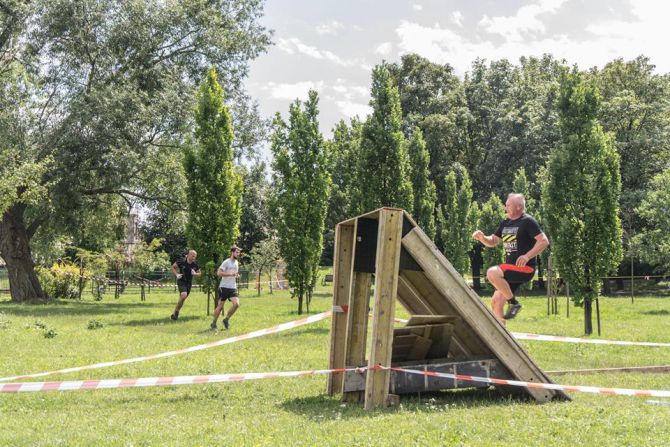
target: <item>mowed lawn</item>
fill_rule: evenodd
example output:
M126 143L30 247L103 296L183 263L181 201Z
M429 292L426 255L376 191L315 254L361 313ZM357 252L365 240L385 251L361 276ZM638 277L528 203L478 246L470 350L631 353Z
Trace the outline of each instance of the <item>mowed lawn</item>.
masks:
M316 376L215 384L126 389L0 394L0 445L85 445L143 446L148 445L239 446L273 445L284 446L358 445L571 446L577 445L648 446L670 445L670 405L650 404L651 398L581 394L571 393L573 401L542 404L490 390L446 392L401 397L401 406L365 412L359 404L341 404L338 398L325 395L326 376ZM158 353L214 341L297 319L297 303L285 292L256 296L255 291L241 291L242 307L232 319L230 331L211 332L204 294L196 291L187 302L177 323L169 320L177 295L173 290L154 291L141 303L138 290L129 290L116 301L108 292L103 301L61 302L42 306L10 304L7 294L0 297L0 377L39 372ZM318 323L259 338L157 360L36 379L41 380L74 380L301 370L327 368L330 319ZM523 341L523 345L544 370L556 370L628 366L670 365L670 348L595 345ZM602 298L603 339L670 342L670 298L637 298L633 305L628 298ZM511 331L580 336L583 329L582 310L572 307L570 318L565 317L565 299L561 300L561 316L547 316L544 297L525 297L523 311L509 326ZM563 384L670 390L670 374L612 374L555 376L554 381ZM311 313L329 310L332 302L329 287L320 287L312 302ZM399 307L398 316L407 316Z

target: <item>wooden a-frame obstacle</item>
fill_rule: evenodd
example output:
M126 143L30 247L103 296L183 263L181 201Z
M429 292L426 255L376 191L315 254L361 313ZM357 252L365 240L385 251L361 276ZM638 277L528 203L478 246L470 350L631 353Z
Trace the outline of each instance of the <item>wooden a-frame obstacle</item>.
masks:
M430 371L533 382L551 383L549 379L492 313L406 212L401 209L382 208L340 223L336 227L333 282L334 288L329 367L333 369L358 367L393 366ZM328 394L342 393L342 401L364 401L366 410L386 405L400 394L456 388L486 387L490 384L395 372L385 369L371 369L361 372L353 371L328 375ZM539 402L546 402L554 398L570 399L564 392L544 389L507 387L510 392L526 392ZM412 315L405 327L394 328L395 299ZM371 337L366 353L371 282L373 275L375 282Z

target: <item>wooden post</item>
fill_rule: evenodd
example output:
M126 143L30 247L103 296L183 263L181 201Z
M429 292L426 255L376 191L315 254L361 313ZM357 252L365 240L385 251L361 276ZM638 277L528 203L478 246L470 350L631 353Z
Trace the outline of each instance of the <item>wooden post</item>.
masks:
M354 274L354 289L349 303L345 349L345 364L347 367L354 366L365 366L366 343L368 323L369 305L371 282L371 274L359 272ZM342 401L358 402L363 400L364 394L358 391L345 393L343 389Z
M352 287L352 280L354 257L356 226L338 224L336 228L334 255L333 290L333 307L337 306L346 308L349 304ZM343 312L333 312L331 323L331 337L329 363L329 369L345 368L345 355L347 320L347 314ZM329 375L327 386L327 393L331 395L342 390L343 378L343 373L334 373Z
M395 303L397 294L403 218L403 210L383 208L379 213L379 222L376 254L374 303L370 353L368 367L373 368L379 365L386 367L391 367L391 360ZM366 376L365 397L365 409L369 410L386 405L389 394L390 370L369 369Z

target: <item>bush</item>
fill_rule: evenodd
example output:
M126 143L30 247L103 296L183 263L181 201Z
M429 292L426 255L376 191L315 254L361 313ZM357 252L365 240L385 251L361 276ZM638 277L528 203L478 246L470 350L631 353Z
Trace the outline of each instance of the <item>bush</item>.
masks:
M65 299L76 299L79 295L79 281L80 271L79 267L73 264L65 262L66 263L56 263L49 268L39 267L36 269L38 277L43 289L48 296L52 298ZM91 276L90 272L84 268L83 274L84 280L81 287L85 288L88 281L87 278Z
M104 327L104 323L94 319L88 321L87 329L92 330L98 329Z

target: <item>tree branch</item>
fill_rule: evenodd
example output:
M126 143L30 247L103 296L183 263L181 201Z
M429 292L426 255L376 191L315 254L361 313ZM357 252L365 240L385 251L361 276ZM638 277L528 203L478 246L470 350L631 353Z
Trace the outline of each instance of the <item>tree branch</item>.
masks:
M81 193L84 195L115 194L123 196L126 195L132 196L141 199L150 201L161 202L166 202L178 205L180 205L177 209L185 211L185 208L181 207L181 203L173 198L166 196L153 196L134 191L129 190L124 188L117 189L113 188L96 188L94 189L85 190Z

